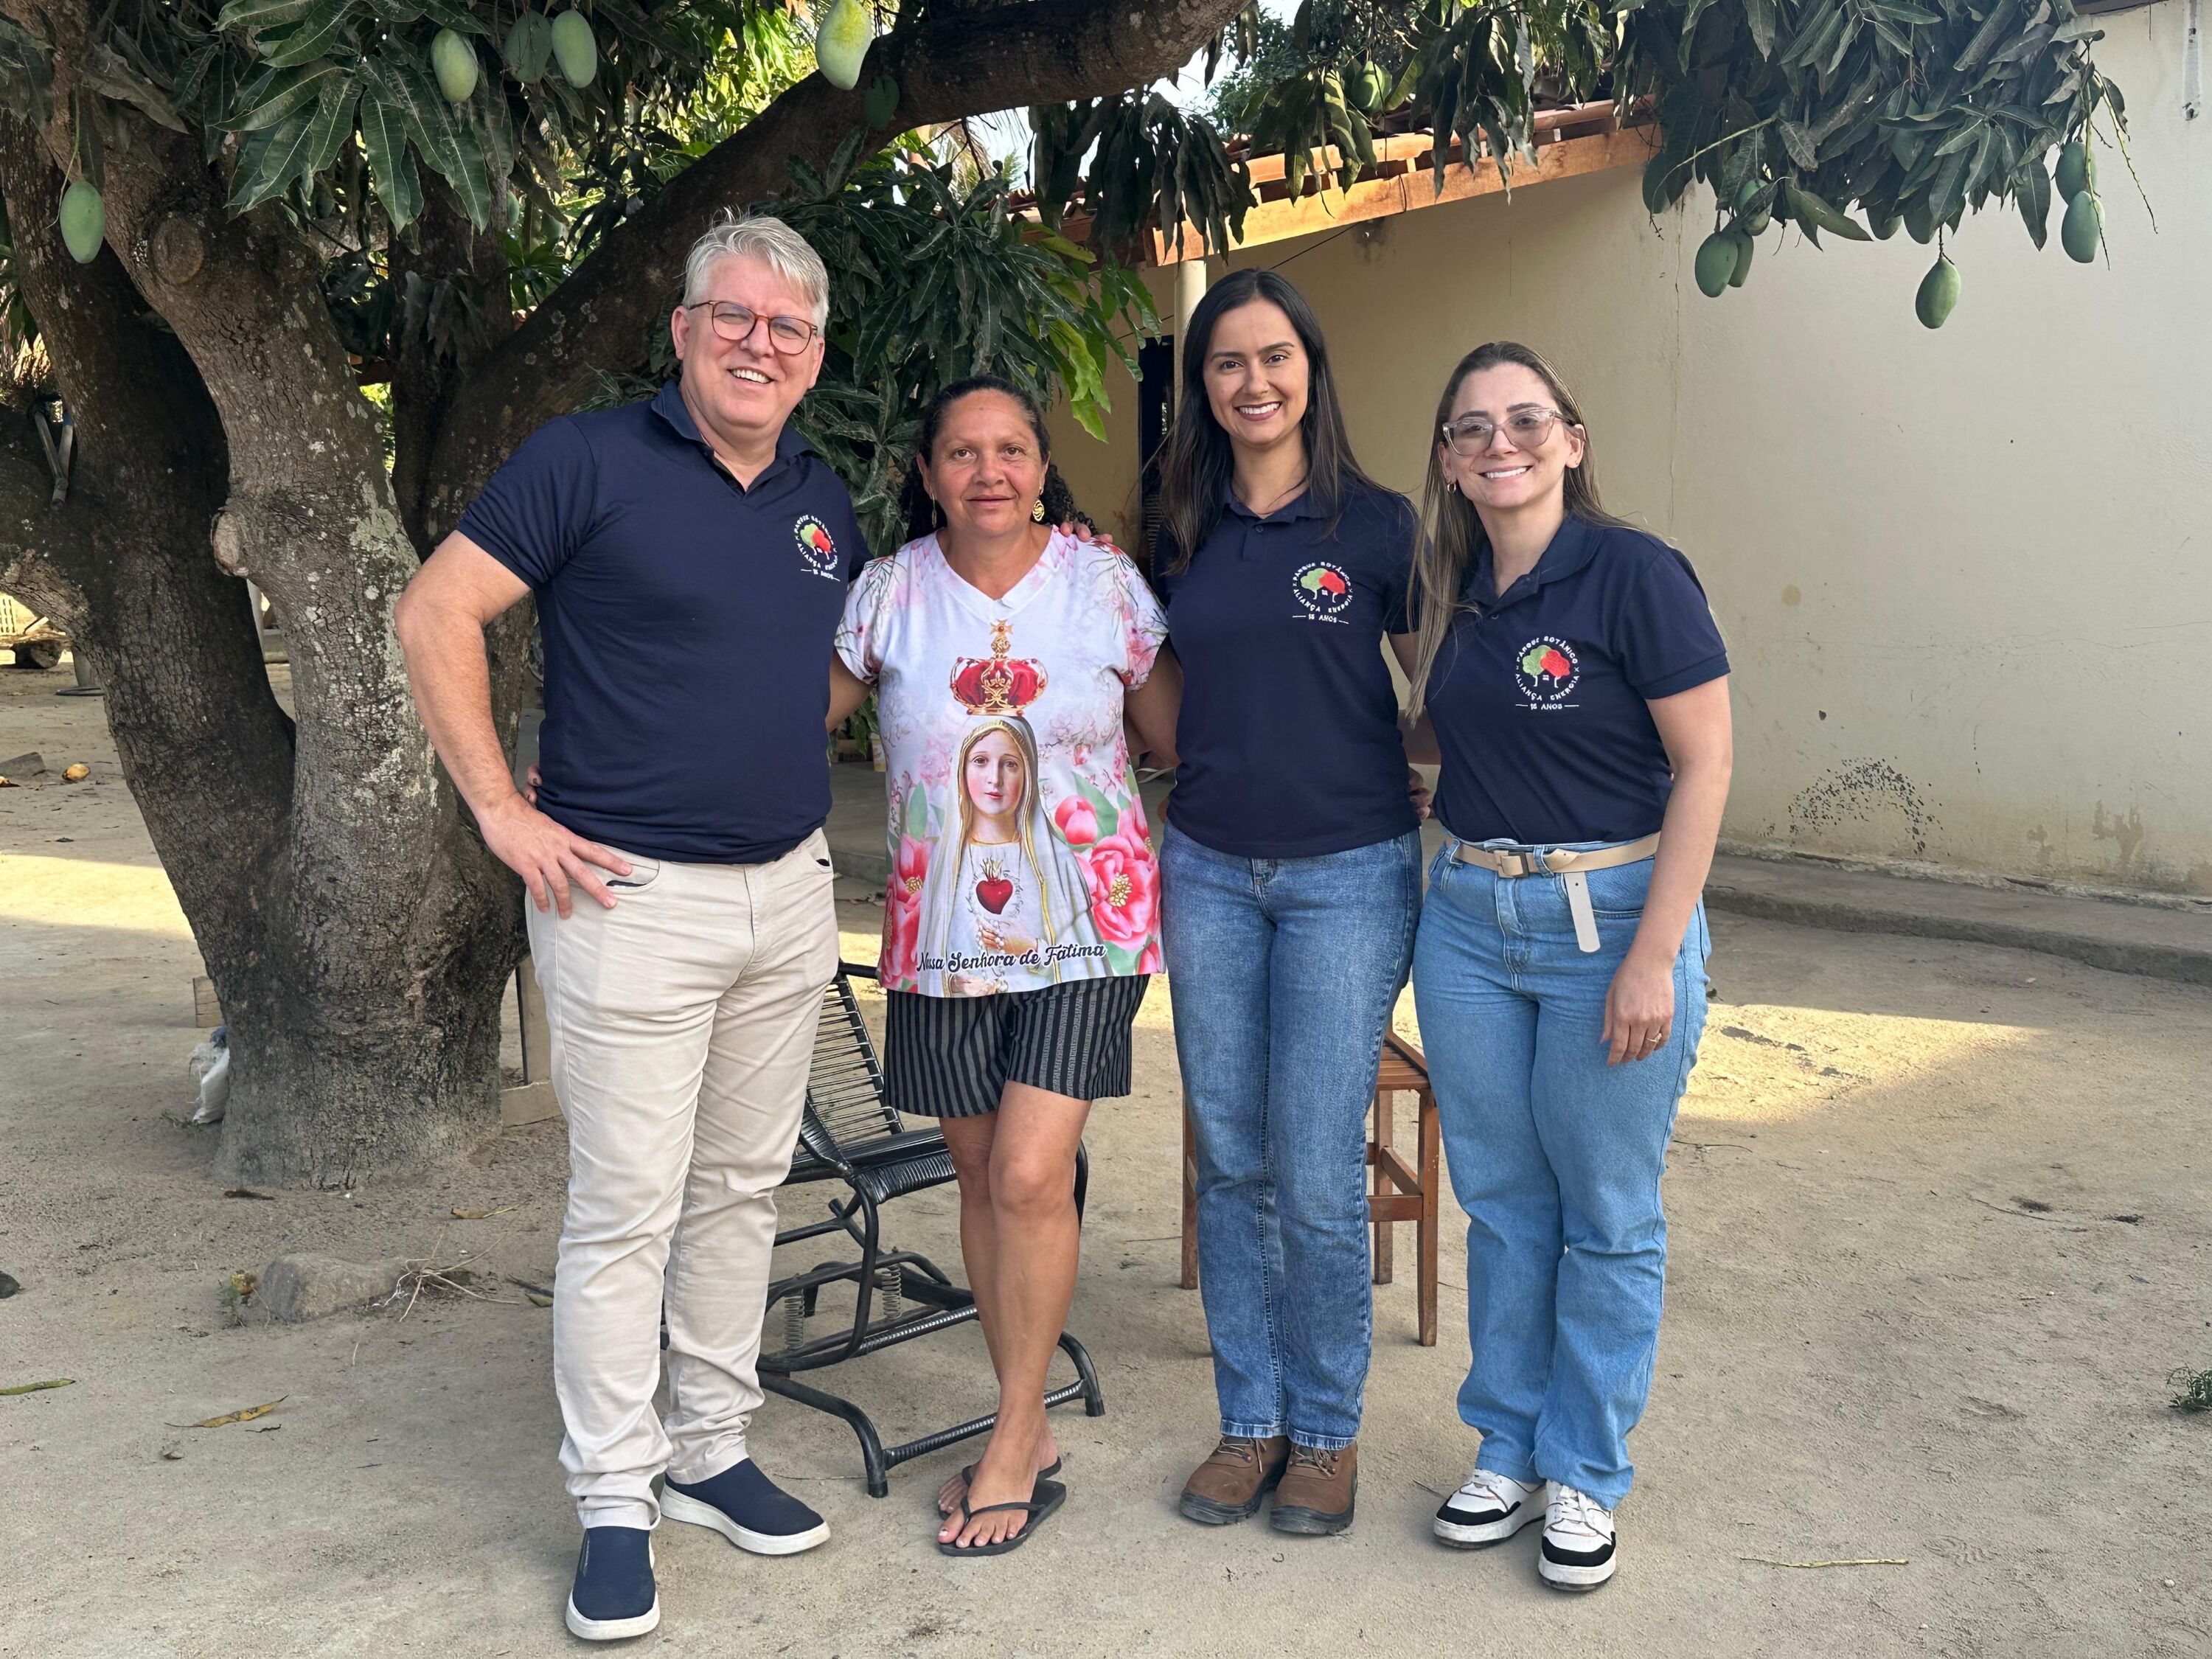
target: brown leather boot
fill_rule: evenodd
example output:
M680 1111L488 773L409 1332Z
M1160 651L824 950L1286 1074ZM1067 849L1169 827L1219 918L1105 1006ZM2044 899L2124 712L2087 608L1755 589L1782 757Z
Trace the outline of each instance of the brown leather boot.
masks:
M1353 1518L1357 1484L1357 1443L1335 1450L1324 1450L1294 1445L1278 1489L1270 1522L1276 1530L1301 1534L1334 1534L1349 1528Z
M1206 1525L1227 1525L1242 1522L1258 1511L1267 1492L1281 1480L1291 1449L1286 1436L1263 1439L1225 1436L1189 1478L1178 1502L1179 1511L1188 1518Z

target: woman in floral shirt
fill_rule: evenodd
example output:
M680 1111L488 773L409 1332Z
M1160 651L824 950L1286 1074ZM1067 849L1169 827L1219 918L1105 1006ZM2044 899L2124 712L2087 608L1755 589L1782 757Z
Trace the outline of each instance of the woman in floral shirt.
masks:
M925 414L906 497L914 540L864 570L848 599L833 669L833 725L875 689L887 762L890 860L879 973L889 1000L885 1085L897 1110L939 1118L959 1178L963 1256L1000 1379L1000 1416L981 1460L945 1486L939 1547L950 1554L997 1553L1015 1547L1064 1500L1057 1449L1042 1406L1047 1369L1072 1300L1079 1237L1073 1197L1075 1157L1091 1101L1129 1091L1132 1020L1159 958L1157 865L1124 735L1125 720L1163 762L1170 759L1180 682L1158 603L1125 554L1053 527L1073 515L1065 487L1051 471L1042 409L1008 382L984 376L948 386Z

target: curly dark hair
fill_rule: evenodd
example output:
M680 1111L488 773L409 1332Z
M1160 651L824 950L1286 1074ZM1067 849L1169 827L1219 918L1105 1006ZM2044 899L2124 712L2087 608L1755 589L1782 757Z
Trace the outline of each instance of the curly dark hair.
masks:
M1095 530L1095 523L1079 508L1066 482L1050 459L1050 441L1044 407L1036 397L1000 376L981 374L955 381L941 389L925 409L917 434L915 455L908 463L899 502L908 540L929 535L944 523L943 515L924 486L918 460L933 453L946 414L955 403L975 392L996 392L1014 401L1025 415L1047 465L1041 499L1046 524L1079 523Z

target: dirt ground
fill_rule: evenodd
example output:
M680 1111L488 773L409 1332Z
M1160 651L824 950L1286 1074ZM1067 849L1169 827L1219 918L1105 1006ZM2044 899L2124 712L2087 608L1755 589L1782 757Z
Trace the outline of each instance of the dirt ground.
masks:
M671 1655L1296 1654L2159 1656L2212 1653L2212 1564L2203 1491L2212 1424L2169 1409L2169 1370L2212 1365L2212 1191L2205 1145L2212 996L1992 948L1814 932L1718 917L1714 971L1721 994L1674 1149L1668 1312L1615 1584L1583 1600L1548 1595L1534 1578L1534 1534L1493 1553L1451 1554L1429 1542L1426 1520L1474 1449L1451 1403L1465 1358L1462 1253L1448 1224L1441 1346L1414 1345L1410 1229L1378 1305L1358 1527L1328 1541L1182 1522L1171 1499L1215 1426L1199 1302L1176 1287L1177 1091L1165 996L1157 987L1141 1019L1138 1093L1094 1115L1089 1242L1073 1323L1101 1363L1109 1413L1059 1416L1072 1500L1030 1547L996 1563L947 1562L930 1548L928 1495L955 1453L896 1473L889 1501L869 1500L844 1426L773 1398L756 1422L755 1453L832 1519L833 1542L806 1557L764 1561L680 1525L658 1535L665 1625L638 1649ZM184 1127L196 952L117 771L98 702L52 697L69 678L0 669L0 757L38 747L48 775L0 798L0 1260L23 1290L0 1305L0 1386L68 1376L72 1387L0 1399L0 1656L543 1656L577 1650L558 1618L576 1541L556 1463L548 1315L516 1292L288 1328L228 1323L219 1294L228 1274L301 1248L356 1258L470 1255L488 1273L544 1283L551 1273L564 1164L558 1123L522 1130L421 1180L358 1193L228 1196L207 1177L213 1131ZM835 1373L899 1436L982 1410L988 1372L973 1328ZM956 1264L947 1192L902 1201L897 1238ZM876 911L860 896L844 904L849 951L866 951ZM173 1426L282 1398L265 1418L211 1431ZM1790 1567L1871 1557L1905 1565Z

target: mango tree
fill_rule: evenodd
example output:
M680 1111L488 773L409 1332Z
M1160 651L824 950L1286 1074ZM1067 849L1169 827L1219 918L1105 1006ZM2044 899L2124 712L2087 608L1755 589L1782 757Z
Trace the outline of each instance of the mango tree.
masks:
M64 621L102 681L121 762L230 1018L234 1081L217 1165L226 1179L348 1184L474 1143L495 1127L500 991L521 949L518 886L483 851L416 722L390 621L394 595L506 454L545 418L650 383L685 249L717 209L774 202L817 240L836 280L830 372L800 416L887 532L897 448L931 386L987 364L1096 415L1105 364L1149 319L1140 288L1113 262L1150 223L1190 223L1222 245L1253 199L1243 162L1203 114L1152 90L1187 61L1265 70L1243 104L1259 142L1292 150L1297 184L1344 181L1383 132L1433 126L1513 157L1542 102L1598 95L1656 100L1664 140L1647 182L1655 212L1706 181L1726 231L1778 221L1847 240L1896 217L1929 234L1993 198L2019 201L2040 237L2050 149L2120 110L2069 0L1309 0L1285 50L1260 57L1259 13L1239 0L838 0L803 20L779 0L0 0L0 171L9 308L32 319L78 434L60 491L29 416L0 424L0 585ZM915 157L945 123L1025 106L1037 138L1029 172L1045 228L1081 204L1093 254L1013 216L1010 177ZM242 586L250 577L282 611L292 661L294 714L272 696ZM495 630L495 703L510 724L526 694L527 617Z

